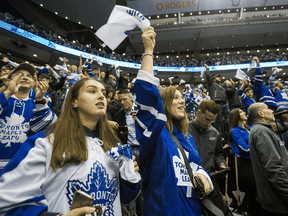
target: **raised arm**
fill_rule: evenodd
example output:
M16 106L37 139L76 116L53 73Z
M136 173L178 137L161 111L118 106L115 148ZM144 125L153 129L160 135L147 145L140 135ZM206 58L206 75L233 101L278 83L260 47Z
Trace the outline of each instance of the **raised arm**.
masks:
M164 108L162 99L160 95L158 87L159 79L153 76L153 60L152 56L148 55L144 55L144 60L142 63L141 69L138 73L134 88L136 95L136 102L138 109L136 116L136 137L140 144L140 152L143 153L141 158L145 161L146 156L154 149L156 141L160 134L166 122L166 117L164 112ZM154 49L155 43L155 34L152 27L146 27L146 28L142 36L146 53L152 54ZM141 161L138 161L140 166Z
M144 50L143 58L141 66L141 70L145 71L152 75L153 77L153 53L156 42L155 40L156 34L153 27L147 26L149 27L146 27L142 35L142 39L144 44Z
M274 91L275 85L275 81L277 70L276 66L268 81L269 87L272 92L277 93L275 92Z

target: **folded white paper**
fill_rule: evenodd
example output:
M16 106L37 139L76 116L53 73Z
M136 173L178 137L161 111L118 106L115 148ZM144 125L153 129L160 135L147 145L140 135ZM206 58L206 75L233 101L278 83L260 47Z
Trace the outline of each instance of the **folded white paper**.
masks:
M106 24L104 25L95 33L97 37L101 39L111 50L115 50L126 37L138 26L142 31L143 32L146 27L150 26L150 22L146 17L136 10L127 7L116 5L115 5Z

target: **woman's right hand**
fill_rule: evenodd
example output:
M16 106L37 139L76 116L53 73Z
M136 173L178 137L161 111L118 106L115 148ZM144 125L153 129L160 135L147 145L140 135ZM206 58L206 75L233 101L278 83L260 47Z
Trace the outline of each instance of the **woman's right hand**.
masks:
M65 216L82 216L86 214L93 214L91 213L95 212L96 208L94 207L80 207L82 208L78 208L71 210L68 214L62 215Z

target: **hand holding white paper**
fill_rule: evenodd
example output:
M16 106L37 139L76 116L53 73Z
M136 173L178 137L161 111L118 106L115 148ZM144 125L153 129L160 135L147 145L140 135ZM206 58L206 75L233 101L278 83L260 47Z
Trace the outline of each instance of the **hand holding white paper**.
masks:
M235 77L236 78L238 78L240 80L246 80L250 81L250 79L246 73L240 69L237 69L237 71Z
M175 77L169 77L168 79L171 83L172 81L174 78Z
M272 69L273 72L276 68L277 72L276 73L280 72L284 69L280 68L274 67Z
M185 84L185 80L181 79L180 82L181 84Z
M64 62L63 61L63 58L61 57L59 57L60 61ZM68 59L66 59L66 62L68 62Z
M256 65L256 61L253 59L248 69L247 68L247 73Z
M131 8L117 5L115 5L115 6L111 13L107 23L104 25L95 33L97 37L104 41L107 46L112 50L115 50L126 37L138 26L142 31L143 32L146 27L150 25L150 21L139 12Z
M204 68L201 72L200 76L202 79L206 71L206 68Z
M95 59L100 66L103 66L103 64L101 60L99 58L95 57Z
M61 70L59 71L67 70L68 71L66 64L65 66L56 64L54 67L55 70Z

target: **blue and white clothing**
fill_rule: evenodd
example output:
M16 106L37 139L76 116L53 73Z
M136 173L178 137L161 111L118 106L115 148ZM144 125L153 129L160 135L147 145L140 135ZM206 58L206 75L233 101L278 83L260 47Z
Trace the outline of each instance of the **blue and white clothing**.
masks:
M242 105L245 106L249 106L254 103L256 103L256 101L252 98L247 97L245 93L244 92L242 85L239 89L238 94L239 95L241 100L242 100ZM248 113L247 111L249 107L247 107L246 110L246 114Z
M0 171L16 153L22 144L31 136L35 133L43 129L50 124L57 120L57 117L47 105L35 104L35 94L30 94L27 98L23 99L19 99L14 95L7 99L3 92L0 95Z
M274 91L275 85L275 80L276 74L272 74L269 79L269 85L270 89L275 97L275 100L278 107L276 111L275 111L276 113L280 111L287 110L288 110L288 95L283 91L279 89L278 88L277 92Z
M275 101L275 98L271 91L268 87L264 85L263 80L260 64L258 62L257 65L255 79L253 90L254 94L259 102L265 103L268 106L272 106L276 108L277 108L277 105Z
M88 68L87 66L89 75L91 78L94 78L98 80L101 80L97 77L96 76L93 72L91 68L91 63L88 63Z
M129 113L125 110L124 109L125 113L125 117L127 126L129 130L128 133L127 140L127 144L131 145L132 146L140 146L140 145L136 138L136 133L135 120L133 118L132 113Z
M101 206L107 206L104 215L121 216L121 212L120 195L121 197L121 202L127 204L133 200L138 194L140 177L139 173L134 172L134 166L132 158L132 150L129 145L119 146L111 149L105 153L101 146L104 143L96 137L86 136L88 155L88 159L80 164L70 163L61 168L58 168L55 173L50 166L52 150L52 146L45 134L45 131L41 131L28 139L21 147L15 156L0 174L0 214L6 211L6 215L12 216L17 215L38 215L43 211L65 214L69 212L75 190L81 190L89 194L95 198L94 204ZM132 189L128 186L120 182L122 179L136 185L135 189ZM50 138L53 144L53 133Z
M69 76L66 77L70 79L69 82L70 85L76 82L81 79L80 73L77 71L75 72L71 72Z
M237 157L241 157L245 159L251 159L249 144L249 132L245 129L239 126L238 126L231 129L231 136L233 140L233 143L231 144L231 148L233 152ZM251 128L252 127L248 127L250 131Z
M199 199L195 193L186 168L184 160L180 151L174 142L168 130L165 126L167 118L164 112L164 106L158 88L159 79L145 72L140 70L137 77L134 88L136 95L136 103L138 106L136 129L137 138L140 144L140 154L138 158L138 163L143 181L142 186L144 198L143 215L152 216L173 216L177 215L186 216L201 215L202 210ZM200 166L201 160L196 147L192 136L188 133L188 139L185 138L183 134L174 127L173 130L175 135L183 147L194 173L200 173L207 177L211 187L213 190L213 185L207 172Z

